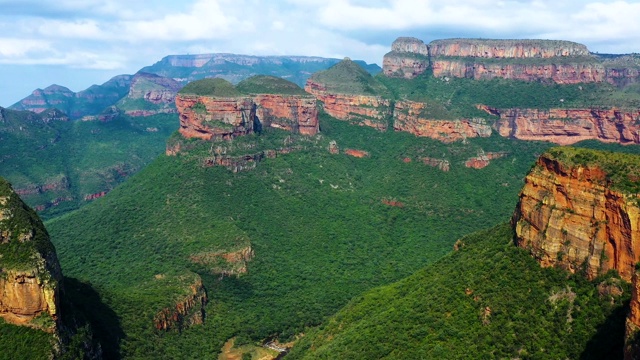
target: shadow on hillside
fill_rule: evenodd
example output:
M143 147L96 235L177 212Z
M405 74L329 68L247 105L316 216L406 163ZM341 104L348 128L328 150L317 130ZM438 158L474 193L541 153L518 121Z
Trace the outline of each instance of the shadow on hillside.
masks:
M101 300L100 296L90 283L86 283L74 278L64 277L64 297L67 301L67 311L74 313L69 317L73 319L77 328L81 327L89 324L93 333L94 340L100 343L102 350L104 359L118 359L121 357L120 350L120 341L125 335L121 327L120 320L115 312Z
M625 324L626 316L629 310L629 302L627 301L624 306L620 306L614 310L608 318L597 329L596 333L588 342L585 349L580 356L580 360L603 359L623 359L623 354L625 331Z

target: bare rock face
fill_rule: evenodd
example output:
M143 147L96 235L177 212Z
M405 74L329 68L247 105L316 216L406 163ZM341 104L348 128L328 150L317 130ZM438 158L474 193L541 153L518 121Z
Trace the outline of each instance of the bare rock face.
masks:
M566 57L589 56L590 54L585 45L568 41L544 40L529 40L525 39L519 40L479 39L446 39L432 41L429 45L430 55L436 57L440 56L463 57L494 58L531 58L542 59L558 57Z
M446 159L442 159L427 157L420 158L424 164L430 166L435 167L442 171L446 172L450 171L450 161Z
M624 360L633 360L640 359L640 281L638 271L637 269L633 274L631 291L632 297L630 303L630 310L626 320L624 356Z
M616 175L611 171L607 172L598 162L613 156L622 158L618 164L640 163L640 159L633 155L613 154L584 149L554 148L541 156L526 178L512 221L515 228L517 245L530 250L533 256L544 266L559 266L572 272L583 271L590 280L611 269L617 270L623 279L630 281L634 272L634 267L640 255L640 211L637 194L620 190L612 185L610 178L617 176L632 182L637 180L627 169Z
M254 100L257 106L256 113L257 119L263 126L277 128L305 135L314 135L318 133L319 127L316 99L310 96L270 94L261 94L255 96Z
M465 161L465 167L477 169L481 169L489 165L491 160L498 159L504 157L509 154L505 152L483 152L475 157L470 158Z
M422 103L404 100L395 103L395 107L393 115L394 123L394 129L397 131L403 131L411 133L417 136L432 138L447 143L463 140L467 138L482 137L489 137L491 134L491 127L482 119L440 120L426 119L422 114L427 105Z
M223 98L204 96L181 94L176 97L176 106L179 112L180 126L179 132L186 138L199 138L204 140L221 139L230 139L242 135L253 133L255 114L255 104L250 97L237 97Z
M608 142L616 142L624 144L640 144L640 125L638 121L640 117L640 109L634 111L615 109L551 109L547 110L535 109L497 109L484 106L478 107L501 118L493 125L500 135L525 140L543 140L553 142L562 145L568 145L584 140L593 139Z
M42 223L34 211L26 206L12 189L9 183L0 178L0 315L5 321L13 324L29 326L53 332L60 316L59 298L62 275L54 248Z
M429 66L429 51L426 44L420 39L408 37L401 37L392 42L392 51L386 54L383 59L383 72L386 76L393 77L403 77L408 79L412 79L425 72Z
M387 130L387 119L391 114L392 110L391 105L391 101L380 96L334 93L328 92L324 86L309 79L305 87L306 91L314 95L317 99L323 103L323 107L325 112L336 119L349 121L366 126L369 126L383 131Z
M176 302L174 306L165 308L156 314L153 321L155 329L164 331L175 330L180 331L194 325L203 323L205 318L205 312L204 308L208 300L205 288L200 277L197 274L194 282L189 287L188 294Z

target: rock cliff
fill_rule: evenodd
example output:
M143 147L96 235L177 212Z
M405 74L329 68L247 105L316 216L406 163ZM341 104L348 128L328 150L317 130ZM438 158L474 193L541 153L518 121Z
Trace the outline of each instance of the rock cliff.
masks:
M132 78L128 94L117 102L116 106L128 115L135 116L148 116L160 113L175 113L175 97L177 93L183 86L175 80L153 74L143 73L138 73Z
M517 245L530 250L533 256L544 266L558 266L573 272L582 272L591 279L611 269L617 270L623 279L630 281L634 272L634 267L640 256L640 210L637 190L640 186L640 160L638 156L619 153L610 153L584 149L554 148L541 156L526 178L512 221L515 228Z
M196 324L202 324L205 319L205 306L208 301L207 295L201 279L197 274L195 280L189 287L186 295L175 302L175 305L163 309L155 315L153 322L156 329L165 331L174 330L180 331Z
M383 56L383 71L386 76L393 77L403 77L408 79L412 79L425 72L429 66L429 51L426 44L421 40L409 37L400 37L392 43L392 50Z
M295 85L285 80L272 77L261 76L248 79L248 83L242 83L237 86L242 89L250 89L256 92L251 94L239 92L229 83L221 79L207 79L205 83L193 82L194 89L201 85L226 89L224 93L220 91L209 94L180 93L176 98L176 106L179 112L180 124L180 133L187 138L199 138L204 140L227 139L252 133L264 127L272 127L306 135L315 135L319 129L318 116L315 98L311 96ZM282 84L296 86L295 92L288 88L279 93L277 88L269 87L265 85Z
M640 280L638 270L636 270L633 275L632 282L630 308L626 321L625 337L624 358L626 360L633 360L640 359Z
M13 324L30 326L53 332L60 317L60 307L59 298L62 276L55 250L42 223L34 211L26 206L12 189L9 183L0 178L0 315L5 321Z
M393 114L393 124L395 131L403 131L411 133L417 136L428 137L447 143L477 137L489 137L492 131L490 125L483 119L439 120L425 118L422 114L428 104L405 100L396 102Z
M434 77L455 77L485 80L500 78L528 81L551 81L561 84L569 84L595 82L608 82L615 85L623 86L640 81L640 61L636 55L592 55L584 45L568 41L544 40L452 39L436 40L426 45L419 39L402 37L392 43L392 51L384 56L383 63L383 73L389 77L404 77L410 79L422 74L430 67Z
M606 142L631 143L640 144L640 110L602 109L595 108L589 109L497 109L479 105L479 108L491 114L499 116L499 120L493 125L500 135L523 140L544 140L563 145L569 145L583 140L594 139Z
M347 58L327 70L316 73L308 79L304 90L313 95L322 103L322 107L326 113L340 120L346 120L356 124L368 126L384 131L388 126L388 121L392 113L392 108L389 94L387 89L356 63Z

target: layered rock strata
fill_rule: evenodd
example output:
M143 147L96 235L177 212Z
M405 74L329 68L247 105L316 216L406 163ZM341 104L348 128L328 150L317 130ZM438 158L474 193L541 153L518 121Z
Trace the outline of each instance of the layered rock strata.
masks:
M640 256L640 208L638 204L638 195L617 190L611 186L609 180L612 175L596 164L586 165L577 165L565 160L558 160L563 151L575 151L574 159L580 161L606 155L598 155L596 151L573 149L568 150L554 149L540 157L526 178L512 221L515 228L517 245L530 250L533 256L544 266L558 266L573 272L583 271L590 280L611 269L617 270L623 279L630 281L634 271L634 267ZM625 174L617 176L634 177ZM638 181L630 178L624 181Z
M569 145L583 140L596 139L604 142L631 143L640 144L640 109L635 110L607 109L551 109L547 110L539 109L498 109L485 106L478 106L483 110L500 118L493 126L501 136L527 140L541 140L553 142L562 145Z
M392 50L383 56L383 71L386 76L393 77L401 77L409 79L414 78L423 73L429 68L429 51L426 45L423 41L415 38L407 37L400 37L392 43Z
M208 301L206 291L199 276L197 276L195 282L189 286L189 293L181 299L176 302L174 306L165 308L156 314L153 321L155 329L164 331L175 330L180 331L193 325L203 323L205 319L205 306Z
M492 131L491 126L487 124L485 120L480 118L474 119L448 120L438 120L426 118L422 115L428 104L404 100L395 103L395 107L393 112L394 128L397 131L403 131L411 133L417 136L432 138L447 143L463 140L467 138L484 137L489 137Z
M53 332L60 317L60 285L62 278L60 267L54 248L42 223L34 211L26 206L12 189L9 183L0 178L0 315L5 321L13 324L30 326Z
M624 359L627 360L633 360L640 359L640 280L638 271L636 270L633 275L632 282L631 293L632 297L629 305L630 309L626 319L625 336Z
M305 87L305 91L311 93L321 102L325 112L336 119L350 121L359 124L375 128L383 131L388 129L387 120L390 116L392 112L391 101L380 96L336 93L329 92L323 84L317 83L309 79Z

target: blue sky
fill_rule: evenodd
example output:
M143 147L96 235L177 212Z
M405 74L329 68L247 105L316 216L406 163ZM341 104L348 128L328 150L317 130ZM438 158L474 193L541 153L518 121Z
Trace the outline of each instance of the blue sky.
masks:
M640 52L640 0L612 1L585 1L517 0L505 1L467 0L270 0L190 0L184 1L146 0L0 0L0 106L9 106L34 90L55 83L79 92L93 84L101 84L117 74L130 74L171 54L222 52L261 55L311 55L342 58L346 56L380 64L392 41L399 36L415 36L427 42L435 39L457 37L562 39L585 43L591 51L605 53L621 53Z

